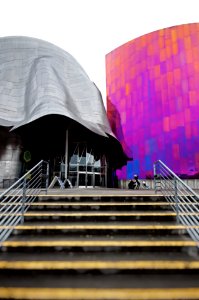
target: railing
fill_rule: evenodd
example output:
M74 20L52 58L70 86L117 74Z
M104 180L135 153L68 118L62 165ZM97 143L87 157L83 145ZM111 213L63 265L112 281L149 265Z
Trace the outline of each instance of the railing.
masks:
M154 163L154 183L156 193L159 189L170 203L172 207L176 213L177 217L177 222L179 222L186 226L187 231L193 240L199 242L199 195L196 193L186 184L171 170L161 161L159 160Z
M24 213L26 212L30 205L36 198L42 189L45 189L47 193L49 174L49 164L42 160L17 181L13 185L0 195L0 243L7 239L17 224L24 222Z

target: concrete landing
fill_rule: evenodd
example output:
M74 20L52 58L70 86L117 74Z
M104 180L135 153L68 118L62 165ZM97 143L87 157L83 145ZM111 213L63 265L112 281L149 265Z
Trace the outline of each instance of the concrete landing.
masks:
M149 196L147 195L154 196L161 196L160 192L156 195L155 190L151 189L150 190L146 189L134 190L124 189L104 188L71 188L73 189L67 188L69 189L48 189L47 195L59 195L86 196L135 196ZM46 190L42 190L41 194L46 194Z

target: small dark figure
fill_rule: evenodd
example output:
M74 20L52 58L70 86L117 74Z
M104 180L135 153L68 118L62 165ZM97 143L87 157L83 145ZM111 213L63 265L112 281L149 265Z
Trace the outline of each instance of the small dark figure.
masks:
M130 180L129 185L128 183L128 188L131 189L139 189L140 185L140 183L138 179L138 176L136 175L134 175L134 180Z
M138 175L134 175L134 179L136 184L135 187L135 189L139 189L140 187L140 182L138 178Z
M144 181L142 182L143 188L148 189L150 188L148 184L147 186L147 183Z
M130 189L134 189L135 187L135 181L134 180L130 180L130 182L128 184L128 188Z

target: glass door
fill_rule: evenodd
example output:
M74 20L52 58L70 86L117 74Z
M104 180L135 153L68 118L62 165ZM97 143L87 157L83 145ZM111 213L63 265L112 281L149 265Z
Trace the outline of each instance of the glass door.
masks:
M71 182L73 187L88 188L92 188L98 186L98 187L102 186L106 186L106 160L105 156L99 157L96 160L93 150L91 149L87 150L87 144L77 143L73 155L70 157L69 162L69 179Z

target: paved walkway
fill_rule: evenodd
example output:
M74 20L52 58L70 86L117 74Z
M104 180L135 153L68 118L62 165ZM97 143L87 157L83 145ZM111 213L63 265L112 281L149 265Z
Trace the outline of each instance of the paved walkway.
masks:
M71 195L90 196L94 195L99 196L111 196L109 195L118 196L123 196L121 195L128 196L133 196L140 195L138 196L147 195L152 195L157 196L155 195L161 195L160 193L156 194L154 190L153 189L149 189L131 190L127 189L103 188L65 188L67 189L51 188L53 189L48 189L47 195ZM40 194L46 194L46 190L44 189L43 189ZM7 189L0 189L0 194L4 192Z
M150 195L151 196L163 196L163 195L160 191L156 193L154 189L144 189L136 190L109 188L68 188L64 189L56 188L51 188L53 189L48 189L47 193L48 195L52 195L59 196L59 195L66 196L86 196L84 197L89 196L91 197L96 195L97 196L146 196ZM46 195L46 190L44 189L38 194L42 195ZM7 189L0 189L0 196L5 190ZM199 194L199 190L198 189L194 189L195 193Z
M119 196L124 195L126 196L131 195L135 196L136 195L142 196L140 195L156 195L154 190L150 189L152 190L143 189L137 190L119 189L109 188L71 188L73 189L67 188L69 189L48 189L48 194L53 194L53 195L57 194L68 195L79 195L83 196L90 195L94 195L98 196L103 195L103 196L107 195L111 196L109 195ZM45 193L45 191L42 192Z

